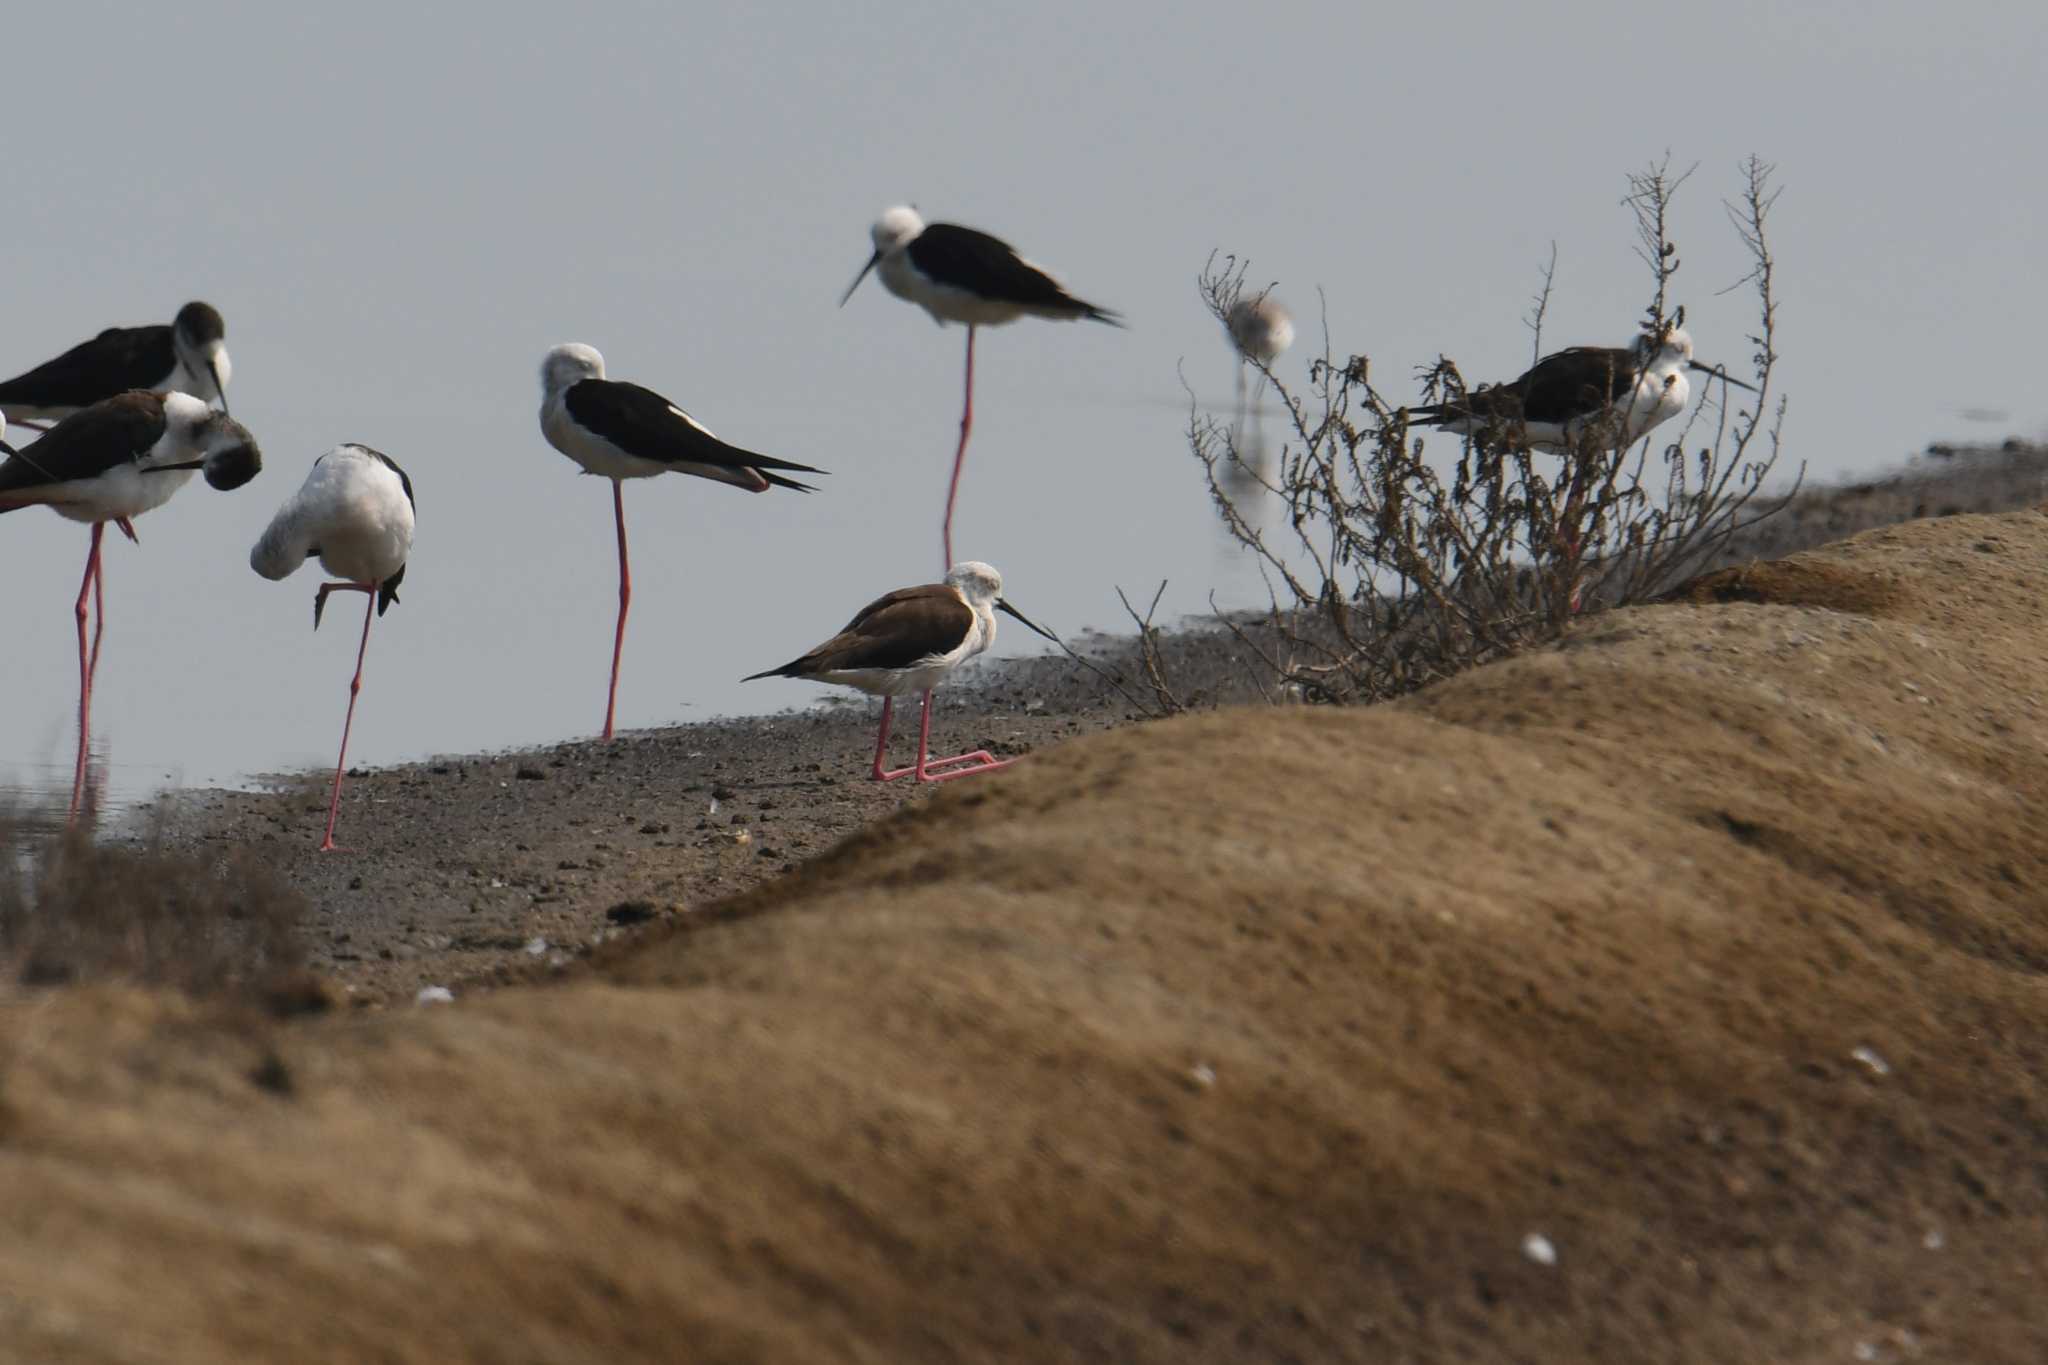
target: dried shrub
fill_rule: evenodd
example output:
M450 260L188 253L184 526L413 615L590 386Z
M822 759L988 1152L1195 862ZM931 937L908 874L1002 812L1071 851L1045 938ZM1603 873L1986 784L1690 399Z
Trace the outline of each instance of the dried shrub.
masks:
M54 806L16 805L0 811L0 979L28 987L111 979L172 987L200 996L265 991L302 964L296 931L307 907L303 898L255 856L239 850L213 857L170 848L159 829L134 842L96 841L83 827L67 828Z
M1406 407L1375 387L1367 356L1335 361L1327 336L1300 392L1255 357L1249 359L1276 396L1286 434L1275 461L1244 445L1242 426L1192 410L1187 435L1227 530L1260 564L1271 594L1263 642L1239 631L1272 680L1269 695L1338 702L1381 700L1555 636L1583 609L1648 600L1678 583L1790 497L1762 493L1778 457L1784 401L1772 405L1776 272L1765 229L1776 195L1769 165L1751 157L1740 197L1725 207L1753 262L1743 281L1758 301L1751 395L1704 381L1689 412L1631 444L1608 449L1617 428L1591 424L1570 451L1533 452L1524 431L1498 427L1461 440L1456 460L1433 459L1408 424ZM1686 178L1660 164L1631 175L1626 199L1654 285L1644 324L1651 331L1683 325L1683 308L1670 306L1679 257L1669 234L1672 198ZM1198 279L1203 300L1221 323L1247 292L1244 265L1214 258ZM1456 364L1442 357L1422 377L1423 403L1458 399L1467 391ZM1539 341L1552 278L1548 269L1531 323Z

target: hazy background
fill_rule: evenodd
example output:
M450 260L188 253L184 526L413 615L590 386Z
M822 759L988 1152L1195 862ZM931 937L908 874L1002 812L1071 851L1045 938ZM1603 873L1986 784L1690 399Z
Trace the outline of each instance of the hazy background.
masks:
M996 232L1132 322L1130 331L1029 321L986 333L956 549L1002 567L1016 603L1063 632L1119 623L1113 589L1171 581L1167 611L1254 600L1256 577L1224 550L1183 437L1177 366L1206 397L1228 401L1232 360L1192 288L1213 247L1248 255L1316 339L1320 287L1335 350L1369 352L1385 385L1447 351L1475 378L1510 377L1530 359L1522 317L1553 238L1560 254L1548 342L1624 342L1646 297L1622 198L1625 173L1663 155L1701 168L1677 203L1678 291L1704 358L1746 366L1751 299L1715 296L1746 268L1720 207L1749 151L1777 163L1788 455L1824 477L1897 463L1931 439L2039 432L2048 421L2040 339L2048 178L2040 175L2048 5L2002 4L1447 5L1157 5L425 6L364 0L326 15L281 5L31 6L6 23L4 274L0 274L0 373L13 374L110 324L162 321L195 296L223 309L235 366L231 405L264 445L263 477L227 496L196 483L106 551L109 633L94 707L120 789L332 761L359 616L348 600L316 637L309 625L317 565L278 585L247 569L247 547L322 450L355 439L392 453L414 476L421 520L402 602L375 629L351 756L367 763L590 734L600 725L616 592L609 491L542 442L535 370L548 345L581 339L736 443L833 470L817 496L758 496L674 475L626 487L637 584L620 697L621 724L642 727L807 702L819 688L736 678L800 653L880 591L937 576L939 509L957 421L962 338L868 282L843 311L833 305L868 253L867 224L891 202ZM71 612L87 531L33 508L1 518L0 781L67 767L76 681Z

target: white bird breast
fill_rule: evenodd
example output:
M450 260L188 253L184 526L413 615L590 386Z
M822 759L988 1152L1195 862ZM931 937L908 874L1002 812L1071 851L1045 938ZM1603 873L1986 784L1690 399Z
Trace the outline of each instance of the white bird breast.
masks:
M49 505L60 515L75 521L90 523L122 517L132 519L163 505L193 477L193 470L149 472L146 465L126 462L82 484L87 491L78 499Z
M591 473L613 479L647 478L671 471L671 466L630 454L573 421L561 393L550 393L544 402L541 414L542 433L550 444ZM709 430L672 405L670 411L709 436Z
M989 299L961 288L932 280L915 269L906 252L898 252L883 259L877 270L886 288L898 297L922 307L937 321L979 326L1002 325L1019 319L1029 310L1010 301Z
M319 459L305 482L279 512L251 554L252 567L267 578L282 579L297 569L317 546L320 563L331 575L357 583L381 583L405 565L415 529L414 510L395 471L374 456L343 448Z

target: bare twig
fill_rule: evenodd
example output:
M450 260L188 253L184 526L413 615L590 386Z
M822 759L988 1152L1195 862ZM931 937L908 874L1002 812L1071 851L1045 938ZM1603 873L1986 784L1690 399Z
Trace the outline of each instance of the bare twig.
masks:
M1550 253L1541 273L1541 287L1538 293L1531 298L1532 310L1524 319L1532 334L1532 363L1543 356L1542 341L1543 328L1553 291L1558 255L1556 241L1550 243Z
M1591 423L1562 456L1535 452L1517 421L1461 442L1454 460L1431 459L1407 423L1407 411L1376 388L1367 356L1336 357L1325 318L1324 353L1310 362L1306 388L1298 392L1268 373L1288 422L1277 460L1256 485L1278 503L1265 526L1243 513L1224 485L1243 487L1239 431L1191 408L1186 432L1228 532L1255 560L1269 587L1273 646L1224 621L1281 692L1328 701L1372 700L1405 692L1450 673L1554 636L1589 606L1644 600L1781 503L1761 490L1778 457L1783 401L1764 427L1775 356L1775 278L1764 226L1776 198L1767 165L1753 158L1744 166L1745 192L1728 210L1755 264L1745 281L1758 291L1760 323L1752 339L1758 398L1732 411L1728 393L1707 380L1673 441L1619 443L1624 409ZM1626 199L1652 282L1644 329L1658 337L1683 324L1684 309L1671 306L1680 257L1671 236L1673 196L1693 172L1672 173L1667 159L1630 176ZM1221 322L1245 286L1236 258L1213 256L1199 279L1204 300ZM1420 376L1424 402L1457 400L1467 389L1456 364L1442 357ZM1555 245L1528 317L1537 350L1555 285Z
M1145 676L1163 715L1177 714L1186 709L1167 682L1165 665L1158 648L1158 630L1153 624L1153 616L1168 584L1162 580L1145 614L1141 618L1121 588L1116 591L1126 612L1137 627L1141 658L1145 671Z

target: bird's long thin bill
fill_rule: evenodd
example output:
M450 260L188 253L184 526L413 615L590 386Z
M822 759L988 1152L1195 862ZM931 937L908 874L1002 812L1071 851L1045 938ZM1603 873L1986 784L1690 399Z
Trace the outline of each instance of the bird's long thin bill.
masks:
M1761 392L1753 385L1728 375L1724 369L1694 361L1689 364L1695 370L1715 376L1725 382L1752 392Z
M999 598L994 604L995 609L1012 617L1041 636L1057 644L1060 643L1059 638L1051 632L1033 622L1012 606L1005 600Z
M845 303L870 271L881 261L881 251L873 253L842 297L839 306L843 307Z
M212 378L221 404L221 410L224 415L229 414L228 401L225 394L225 389L221 382L217 362L209 360L208 367Z
M200 470L204 467L204 460L191 460L187 461L149 466L143 468L140 472L144 473L157 472L170 472Z

